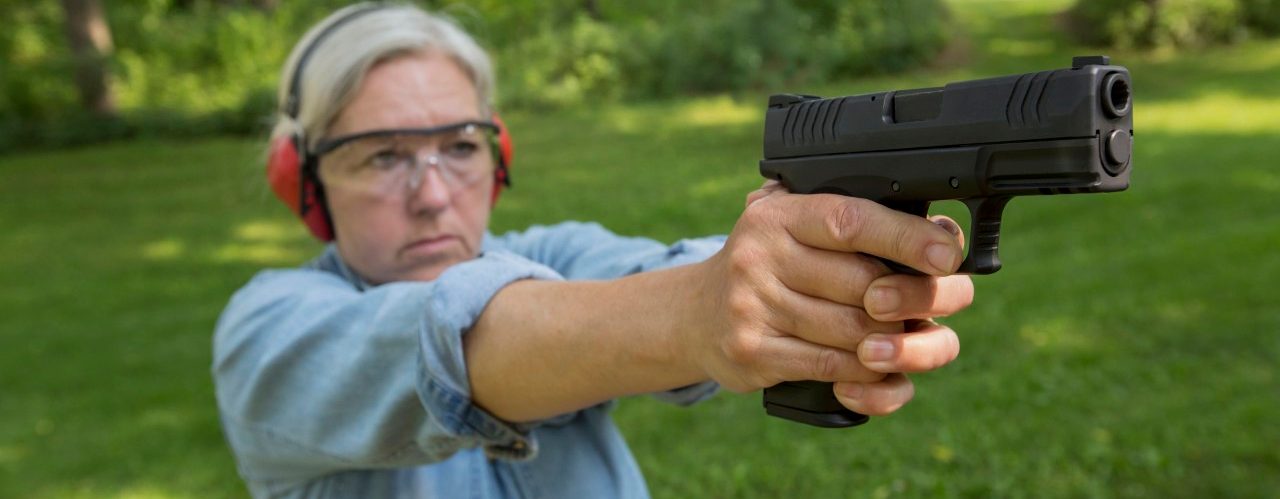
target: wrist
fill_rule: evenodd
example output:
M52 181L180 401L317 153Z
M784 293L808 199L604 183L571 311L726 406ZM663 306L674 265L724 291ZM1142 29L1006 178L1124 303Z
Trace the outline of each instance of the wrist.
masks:
M709 349L713 348L715 332L713 323L714 311L720 305L713 300L721 294L715 287L720 285L720 280L714 277L718 254L707 260L673 269L682 273L678 280L680 285L671 294L670 316L676 321L668 330L672 365L681 368L700 381L712 379L711 372L706 361Z

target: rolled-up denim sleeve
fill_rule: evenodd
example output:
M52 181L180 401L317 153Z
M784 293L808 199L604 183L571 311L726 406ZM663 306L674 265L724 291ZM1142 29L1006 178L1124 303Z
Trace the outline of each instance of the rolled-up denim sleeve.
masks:
M338 469L403 466L441 461L463 448L484 447L491 456L512 459L530 458L537 448L528 431L530 427L505 423L472 404L461 339L497 291L520 279L561 279L556 271L513 254L492 251L477 259L451 267L435 281L391 283L361 292L332 273L310 270L269 271L259 275L234 296L220 319L215 333L213 373L224 430L246 478L286 487Z
M669 245L645 238L620 236L595 223L585 222L565 222L550 226L534 227L522 232L511 232L485 240L487 245L516 253L550 267L568 279L608 279L700 262L715 254L723 247L727 236L721 235L681 240ZM687 406L710 397L716 393L718 386L715 382L705 382L677 389L653 394L657 399L682 406Z
M669 245L647 238L620 236L594 222L565 222L556 225L534 227L522 232L509 232L486 240L487 245L516 253L550 267L568 279L611 279L646 271L656 270L703 261L723 248L726 237L721 235L681 240Z

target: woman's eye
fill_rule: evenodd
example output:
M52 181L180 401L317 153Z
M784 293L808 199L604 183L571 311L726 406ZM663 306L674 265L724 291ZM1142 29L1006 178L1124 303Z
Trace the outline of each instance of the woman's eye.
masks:
M368 161L369 165L380 170L386 170L393 169L404 163L406 156L398 151L389 149L376 152L370 156Z
M479 146L476 142L464 140L458 140L446 144L443 152L447 155L457 158L465 158L470 156L476 152L479 148Z

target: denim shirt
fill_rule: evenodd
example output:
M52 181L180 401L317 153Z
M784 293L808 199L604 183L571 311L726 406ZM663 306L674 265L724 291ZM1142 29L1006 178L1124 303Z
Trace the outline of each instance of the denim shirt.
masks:
M720 249L724 237L684 240L669 247L650 240L617 236L595 224L567 223L495 237L486 233L480 257L448 268L433 282L396 282L372 287L347 268L331 244L320 257L299 269L262 271L232 297L216 326L212 369L222 426L241 475L254 497L641 498L649 496L640 470L609 414L611 402L530 424L503 422L472 403L461 339L496 292L514 280L605 279L701 261ZM656 394L659 399L686 406L710 396L717 387L709 382Z

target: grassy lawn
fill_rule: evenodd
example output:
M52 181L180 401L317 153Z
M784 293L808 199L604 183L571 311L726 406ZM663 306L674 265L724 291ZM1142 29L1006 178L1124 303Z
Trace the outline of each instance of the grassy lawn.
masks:
M897 414L848 431L819 430L765 417L758 396L723 395L691 410L677 410L643 398L624 401L617 414L657 497L985 497L989 496L1266 497L1280 488L1280 297L1270 279L1280 276L1280 41L1251 41L1235 47L1174 55L1112 52L1113 61L1131 68L1135 85L1136 155L1131 191L1118 194L1017 199L1006 210L1001 273L976 279L977 302L947 322L963 336L964 355L940 372L916 377L918 399ZM261 142L235 137L192 141L146 141L0 157L0 459L0 497L237 497L245 495L218 428L208 368L212 325L229 295L261 267L299 265L319 250L261 182ZM494 214L496 231L570 219L595 219L619 232L663 239L728 231L757 176L764 95L593 107L552 114L508 113L518 146L514 183ZM1063 67L1075 56L1099 51L1072 45L1050 27L1063 2L956 1L957 23L971 39L946 66L904 75L789 90L827 95L934 85L960 79Z

